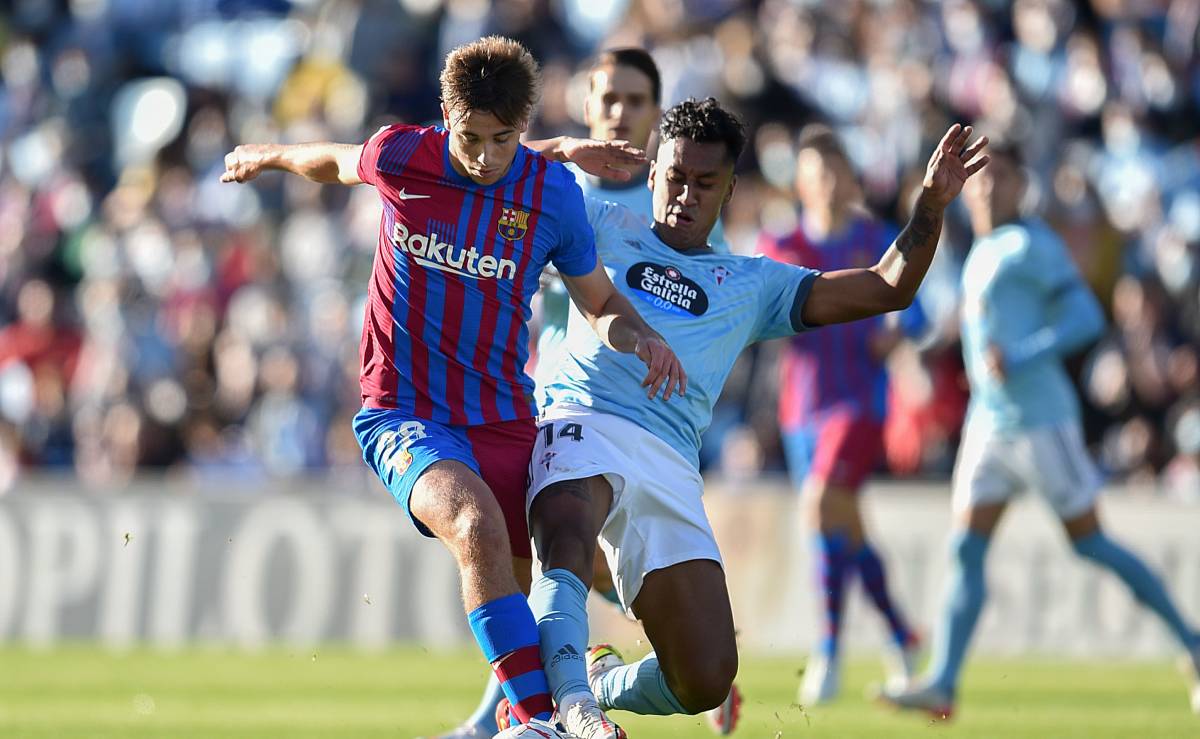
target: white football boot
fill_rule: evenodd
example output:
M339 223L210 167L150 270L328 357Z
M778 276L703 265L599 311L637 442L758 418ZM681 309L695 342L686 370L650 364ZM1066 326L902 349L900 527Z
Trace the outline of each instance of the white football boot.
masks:
M829 658L822 655L818 655L810 658L806 666L798 695L798 702L803 706L814 706L828 703L836 698L840 688L840 677L839 664L836 658Z
M498 733L494 735L493 739L576 739L570 735L564 733L552 724L538 719L531 719L529 723L516 725L503 729Z
M880 701L900 709L922 710L930 714L935 720L948 720L952 717L954 708L954 701L952 696L940 689L928 684L911 686L900 690L896 690L885 686L880 690L876 698Z
M567 705L566 712L559 711L558 719L568 734L579 739L628 739L626 732L607 717L597 704L593 696L581 694L576 700L563 699Z
M447 733L441 734L430 739L490 739L491 735L490 733L473 724L465 724ZM423 736L417 739L425 739Z
M921 642L914 636L902 647L893 643L886 647L882 654L886 675L886 685L893 690L900 691L907 687L916 675L917 668L921 652Z
M597 687L599 679L605 674L615 668L624 665L625 661L620 653L610 644L597 644L589 649L586 655L587 670L589 687L594 695L598 693Z

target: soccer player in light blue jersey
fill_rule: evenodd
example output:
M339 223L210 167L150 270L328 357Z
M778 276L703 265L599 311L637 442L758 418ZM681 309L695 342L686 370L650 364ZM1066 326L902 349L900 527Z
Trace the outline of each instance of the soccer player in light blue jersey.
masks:
M911 303L936 248L944 210L968 178L986 164L983 139L967 146L970 129L951 128L932 156L913 218L880 260L871 267L823 273L766 259L716 254L708 245L708 233L735 186L734 165L746 142L741 123L713 100L680 102L664 115L650 181L653 192L653 226L622 206L589 200L589 214L606 267L620 291L643 307L649 323L683 353L689 380L685 389L659 408L648 402L657 388L652 383L643 396L622 389L636 368L585 335L582 316L571 313L568 352L547 389L551 402L543 411L530 471L530 525L543 573L531 588L530 605L538 619L543 661L560 716L595 707L658 715L707 712L727 699L738 666L733 620L720 554L701 502L702 482L698 469L700 435L711 419L712 408L741 349L753 342L905 308ZM640 618L655 652L627 666L611 648L588 649L586 600L597 536L610 566L622 604ZM576 731L583 736L620 736L605 715L593 733Z
M962 274L962 344L971 390L971 400L953 480L955 528L951 538L951 575L926 677L908 689L884 688L881 698L900 707L922 709L946 719L953 711L960 670L986 595L984 561L990 539L1010 497L1026 487L1039 493L1058 515L1076 553L1119 576L1141 603L1156 613L1187 650L1194 665L1200 672L1200 638L1179 613L1158 578L1136 556L1106 536L1100 525L1096 506L1101 479L1083 445L1076 394L1062 366L1062 357L1098 337L1104 325L1100 307L1074 267L1061 240L1040 220L1022 217L1019 206L1027 183L1017 151L1007 145L992 147L992 164L968 185L965 197L976 237ZM1200 683L1194 681L1191 690L1192 709L1200 713Z
M591 140L625 142L639 150L645 151L661 114L662 83L658 67L648 51L634 46L607 50L597 55L589 70L588 94L584 101L584 118ZM564 137L540 142L527 142L530 147L547 154L562 153L558 158L573 173L585 196L626 206L650 225L652 221L652 197L648 182L649 164L644 161L612 165L612 176L602 177L586 173L561 150L572 142ZM547 280L541 292L541 324L537 342L537 362L533 374L539 406L547 400L544 391L564 352L570 300L559 280ZM719 218L709 237L709 245L719 253L729 253ZM602 588L602 594L609 599L611 591ZM597 576L603 576L603 565Z

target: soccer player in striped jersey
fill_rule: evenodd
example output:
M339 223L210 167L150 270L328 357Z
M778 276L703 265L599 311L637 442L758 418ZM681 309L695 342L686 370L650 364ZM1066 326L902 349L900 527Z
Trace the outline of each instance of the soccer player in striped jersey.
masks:
M553 707L540 661L538 631L517 577L529 578L530 552L524 505L526 473L536 432L531 380L524 372L530 304L544 266L553 261L577 305L607 347L634 355L649 368L644 378L648 396L682 391L686 380L674 353L614 288L598 260L579 189L568 170L521 146L518 138L530 119L540 83L536 63L520 43L489 36L451 51L441 74L443 127L387 126L361 145L321 144L240 146L226 157L225 181L245 182L267 169L280 169L318 182L374 185L383 202L380 236L370 283L362 340L360 381L363 405L353 424L368 463L423 535L440 539L457 561L468 621L519 722L549 721Z
M1187 652L1193 671L1191 706L1200 714L1200 634L1187 624L1157 577L1138 557L1107 536L1101 527L1097 510L1101 479L1083 444L1077 397L1062 364L1063 357L1098 337L1104 325L1100 306L1075 268L1062 241L1042 220L1022 215L1021 204L1027 183L1018 150L1006 142L994 148L992 165L964 193L975 238L962 273L962 347L972 394L953 478L954 528L951 538L949 582L925 678L906 689L885 688L879 697L897 706L924 710L943 720L953 713L960 671L986 595L984 561L992 534L1010 498L1024 488L1036 491L1057 514L1076 554L1118 575L1138 601L1158 615Z
M789 469L796 486L803 490L808 523L815 529L817 579L824 617L823 635L805 669L798 700L808 706L833 700L839 688L838 649L844 594L857 572L868 596L888 624L893 648L887 652L891 683L902 684L910 677L917 652L915 635L888 592L884 564L866 538L858 498L859 489L882 457L887 378L884 360L903 334L914 335L924 328L924 316L917 302L903 312L834 326L792 338L783 352L780 371L779 417ZM892 242L895 230L870 216L862 206L861 191L848 158L836 134L826 126L814 123L801 131L798 142L796 189L802 208L800 225L782 238L763 236L758 250L776 260L824 270L868 266L878 260Z
M654 225L647 227L638 215L616 204L587 201L599 248L619 290L645 307L647 321L671 341L690 366L688 394L657 405L623 390L636 368L583 331L582 316L571 313L567 355L548 388L551 404L543 410L530 472L530 526L543 571L529 597L541 632L543 654L564 656L545 665L560 713L581 705L659 715L700 713L720 705L729 694L738 663L731 607L719 552L701 501L703 483L698 470L700 436L738 354L748 343L906 308L911 302L936 250L943 213L966 179L986 165L984 138L968 146L970 130L952 126L931 158L913 217L881 259L871 267L821 272L768 259L716 254L707 246L708 233L735 186L734 165L746 142L742 124L714 100L681 102L664 114L652 174ZM588 650L586 601L597 535L612 570L622 604L640 618L655 652L629 666L609 647L594 647L586 664L572 657Z

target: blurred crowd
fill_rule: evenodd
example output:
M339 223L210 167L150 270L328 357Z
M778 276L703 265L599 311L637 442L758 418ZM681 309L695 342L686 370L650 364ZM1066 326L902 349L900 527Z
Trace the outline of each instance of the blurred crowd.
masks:
M1070 363L1083 395L1087 435L1105 469L1117 479L1153 480L1164 490L1200 501L1200 3L1189 0L846 1L760 0L13 0L0 27L0 491L25 471L69 471L95 486L119 483L143 468L217 481L311 474L358 463L349 420L358 407L357 351L364 294L377 235L379 206L372 188L321 187L274 173L249 186L220 185L224 153L241 142L361 141L382 123L438 119L437 74L449 48L490 32L521 39L544 65L544 94L532 135L579 133L586 57L605 46L637 44L650 48L664 71L664 105L689 96L715 95L745 118L753 136L724 225L734 250L751 251L761 230L786 232L795 226L795 131L808 121L827 121L842 135L874 211L901 224L932 144L953 120L1019 140L1036 183L1027 203L1057 229L1111 316L1105 339ZM895 353L887 461L894 474L945 475L951 464L967 395L957 351L957 276L971 237L963 213L953 211L921 302L935 325L927 340ZM779 468L772 346L744 357L719 408L705 461L735 477Z

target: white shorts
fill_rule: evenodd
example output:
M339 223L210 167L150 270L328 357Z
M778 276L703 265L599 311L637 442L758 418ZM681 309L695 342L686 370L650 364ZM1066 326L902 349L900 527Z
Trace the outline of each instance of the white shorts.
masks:
M531 462L527 508L541 491L553 483L603 475L613 489L613 503L599 537L621 603L628 613L648 573L690 560L709 559L721 564L720 553L702 503L703 481L698 471L671 446L628 420L580 406L556 404L543 413Z
M1073 422L1003 433L967 421L953 476L954 509L961 510L976 505L1003 502L1024 489L1032 489L1042 496L1061 519L1068 520L1083 514L1094 505L1102 484L1102 478L1086 450L1079 425Z

